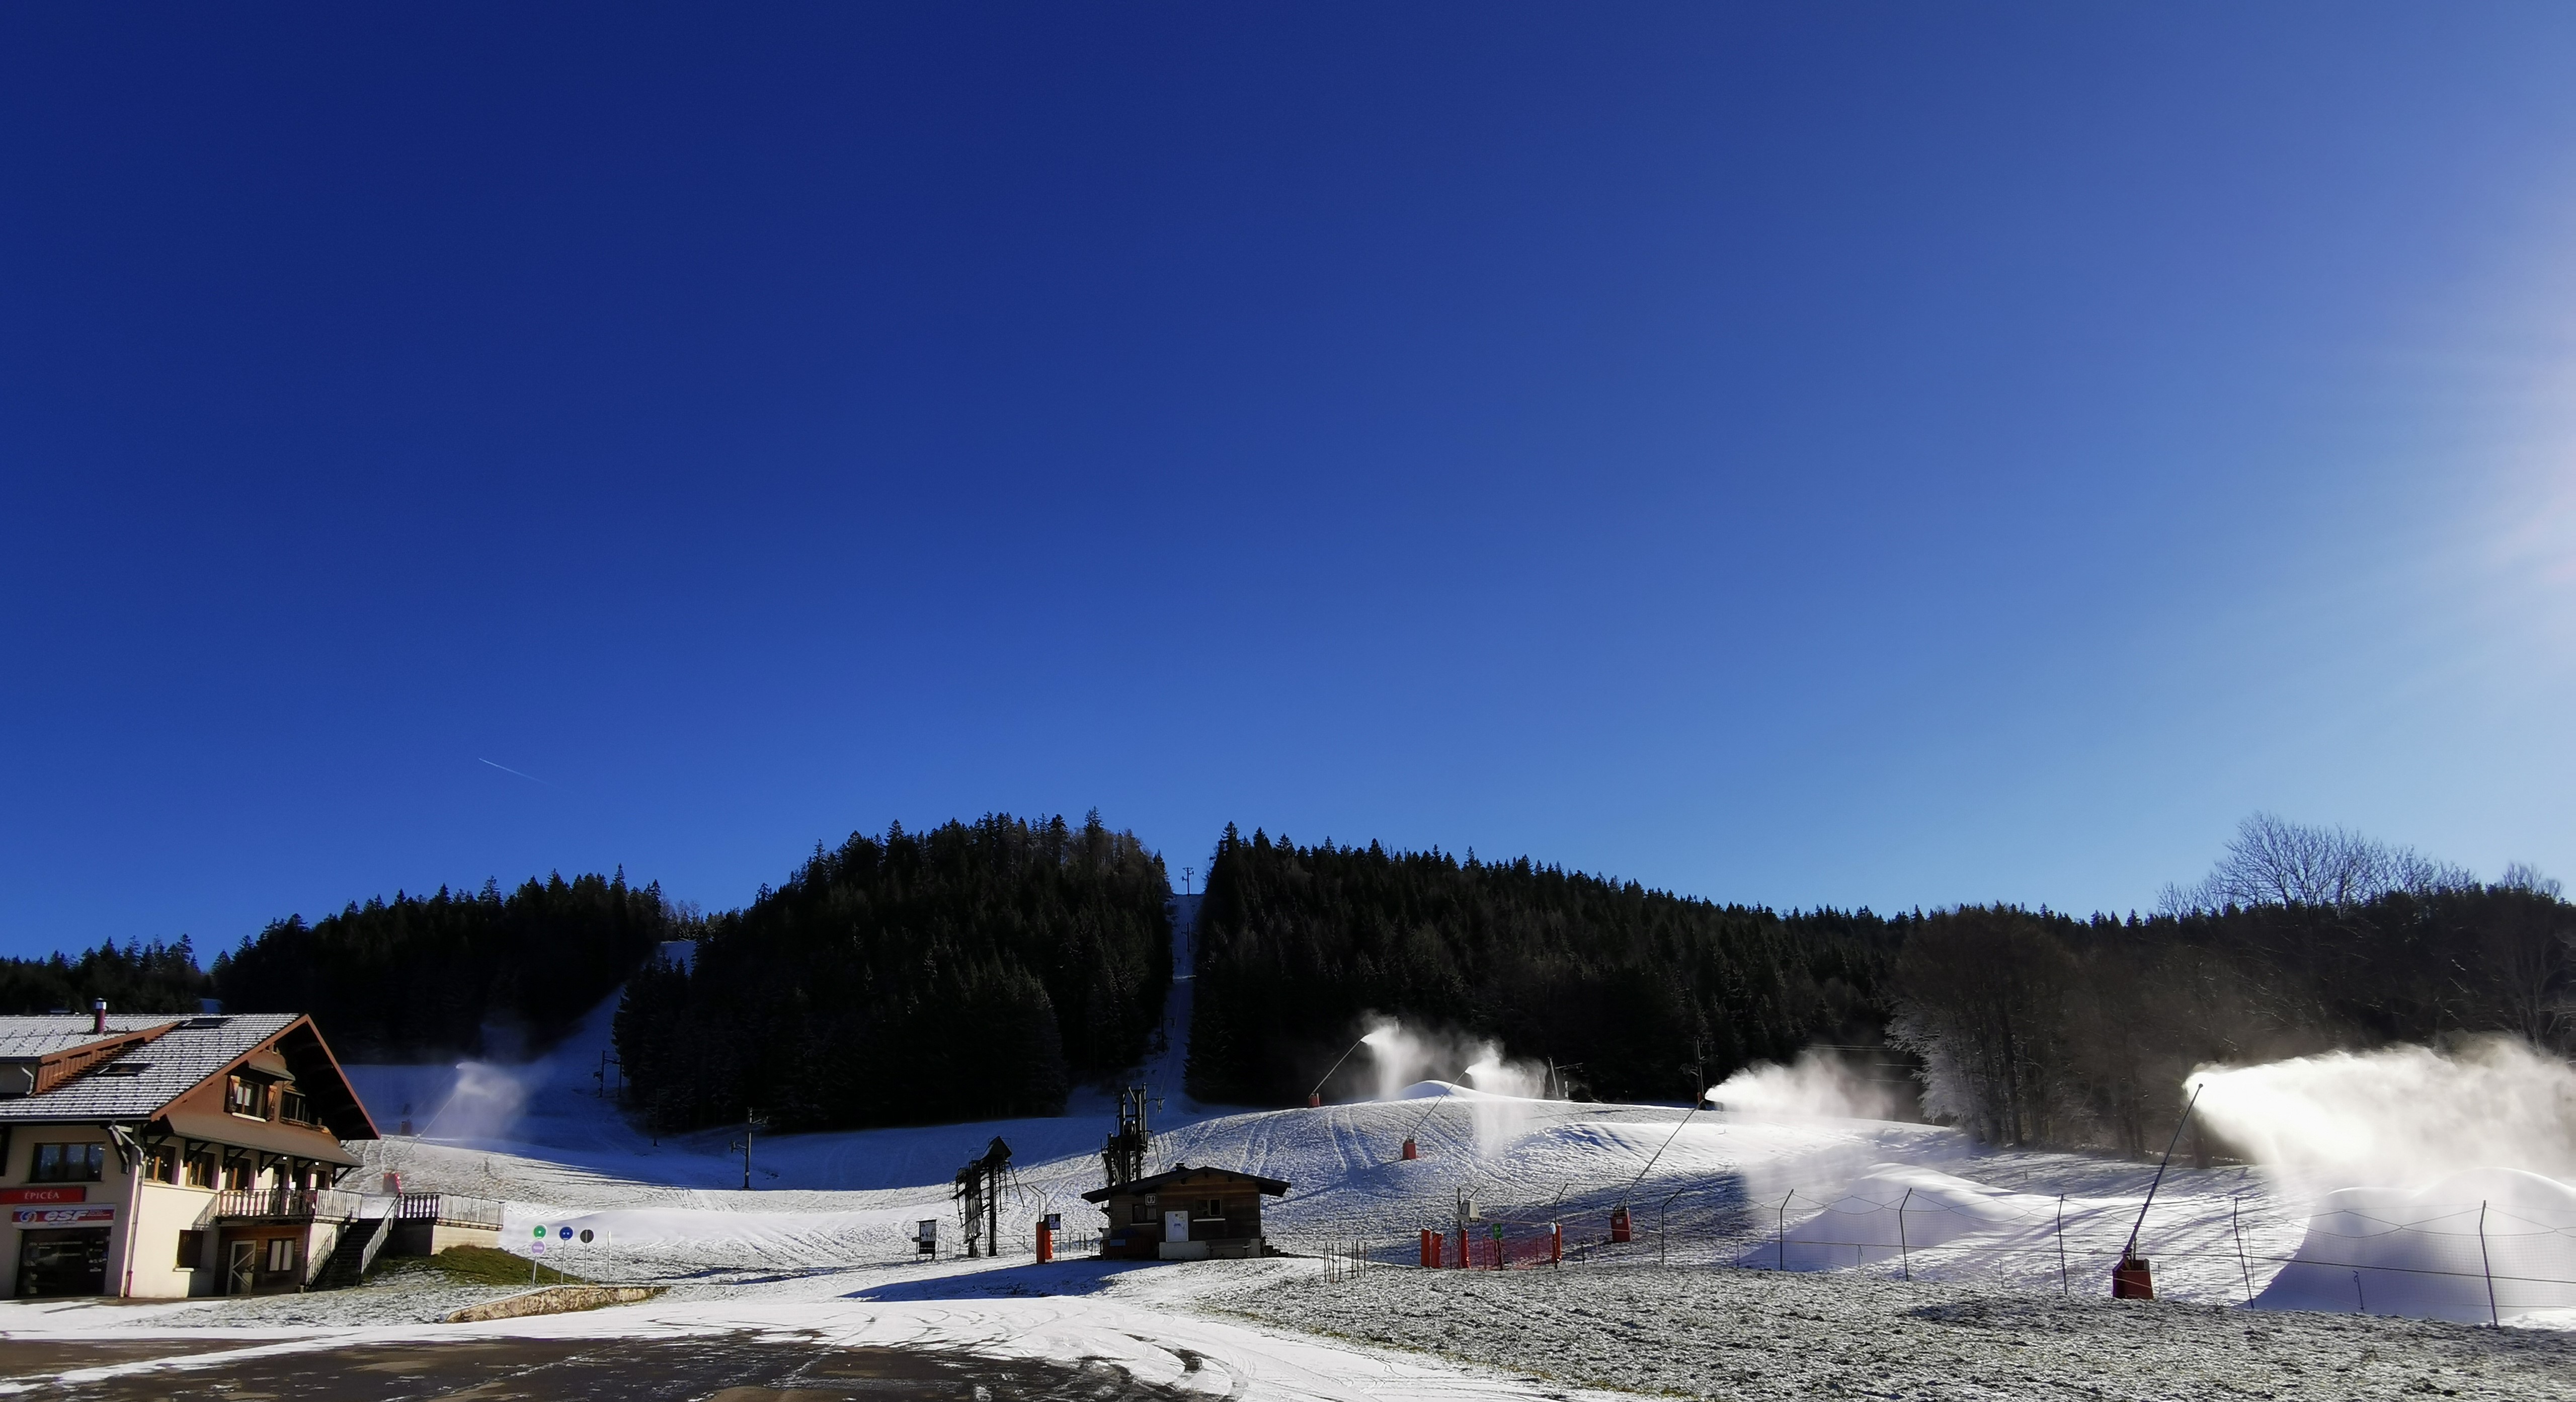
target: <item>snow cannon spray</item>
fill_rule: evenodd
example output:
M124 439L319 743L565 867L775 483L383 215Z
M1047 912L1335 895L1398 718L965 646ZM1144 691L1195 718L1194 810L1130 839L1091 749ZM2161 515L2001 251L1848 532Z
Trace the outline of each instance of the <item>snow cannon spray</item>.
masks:
M1351 1045L1327 1070L1310 1093L1308 1100L1308 1108L1320 1108L1322 1087L1346 1061L1364 1045L1374 1049L1390 1044L1397 1032L1397 1026L1391 1022L1372 1029Z

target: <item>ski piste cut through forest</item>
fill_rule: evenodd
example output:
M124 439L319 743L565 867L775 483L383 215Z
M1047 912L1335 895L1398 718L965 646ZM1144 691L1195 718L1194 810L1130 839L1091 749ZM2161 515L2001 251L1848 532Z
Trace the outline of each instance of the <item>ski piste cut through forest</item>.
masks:
M1541 864L1223 833L1213 855L1198 919L1186 1092L1205 1103L1297 1104L1360 1033L1381 1017L1556 1068L1581 1098L1678 1101L1748 1065L1835 1046L1911 1073L1924 1111L1993 1143L2141 1150L2173 1125L2182 1078L2196 1067L2497 1033L2564 1057L2576 1039L2576 912L2554 883L2518 866L2493 883L2357 836L2250 818L2205 883L2169 890L2159 914L2081 917L2002 904L1900 914L1723 905ZM775 1131L845 1129L1059 1113L1073 1087L1114 1083L1151 1054L1172 972L1172 887L1161 857L1092 813L1080 825L997 814L911 833L898 825L824 848L744 908L707 916L614 873L370 900L314 921L282 918L199 970L191 943L106 945L75 957L0 961L0 1010L41 1012L107 997L119 1010L193 1012L209 996L233 1011L311 1011L346 1060L402 1062L536 1053L623 984L615 1036L635 1112L661 1132L725 1124L756 1107ZM1327 1095L1363 1093L1361 1057L1334 1075Z

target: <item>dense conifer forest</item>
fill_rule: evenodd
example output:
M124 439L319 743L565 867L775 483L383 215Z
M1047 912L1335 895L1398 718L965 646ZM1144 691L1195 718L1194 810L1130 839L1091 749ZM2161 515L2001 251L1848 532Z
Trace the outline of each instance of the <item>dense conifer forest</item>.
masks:
M689 967L659 962L633 978L616 1024L619 1055L638 1104L658 1129L677 1129L736 1121L755 1110L778 1130L840 1128L1057 1113L1071 1084L1114 1074L1145 1056L1170 982L1169 884L1161 860L1129 833L1109 831L1094 812L1080 828L997 815L911 835L898 826L817 853L777 891L764 890L746 910L713 919Z
M630 887L621 873L528 881L506 894L489 881L480 892L370 899L308 925L298 916L276 921L213 965L213 987L229 1012L310 1012L339 1057L351 1061L416 1061L466 1054L508 1058L549 1045L619 986L661 941L694 936L699 922L664 899L657 885Z
M34 1014L88 1011L93 999L104 998L113 1011L195 1013L212 990L208 976L198 967L190 941L184 935L175 944L132 942L121 948L110 941L75 957L59 953L40 959L0 958L0 1014Z
M2439 1046L2479 1034L2510 1037L2563 1056L2576 1048L2576 911L2545 886L2460 884L2430 890L2388 890L2343 904L2274 902L2089 921L2006 906L1970 907L1901 921L1906 939L1891 982L1894 1039L1924 1061L1925 1109L1992 1142L2074 1144L2140 1152L2172 1132L2183 1078L2202 1064L2252 1064L2290 1056L2403 1042Z
M1230 826L1216 853L1201 914L1189 1090L1205 1100L1272 1105L1296 1102L1375 1014L1501 1042L1512 1057L1579 1063L1578 1084L1604 1098L1679 1099L1690 1066L1712 1083L1754 1060L1787 1061L1810 1043L1887 1046L1919 1071L1923 1110L1992 1142L2096 1146L2135 1153L2173 1129L2182 1079L2196 1067L2408 1042L2438 1046L2481 1035L2507 1036L2559 1055L2576 1054L2576 912L2553 883L2517 868L2497 883L2335 830L2301 829L2259 816L2249 821L2208 883L2171 892L2163 913L2080 918L2000 904L1881 916L1720 906L1518 860L1504 863L1239 836Z
M2576 912L2553 882L2517 867L2496 882L2337 830L2302 828L2257 815L2204 883L2171 890L2157 915L2084 918L2002 904L1880 915L1720 905L1539 864L1222 835L1200 913L1188 1091L1214 1103L1295 1104L1375 1014L1430 1032L1496 1040L1514 1060L1554 1060L1583 1095L1670 1101L1758 1060L1787 1061L1812 1045L1881 1046L1920 1075L1922 1109L1990 1141L2144 1149L2172 1129L2182 1078L2196 1067L2408 1042L2439 1046L2489 1034L2576 1056ZM780 1131L1056 1113L1071 1085L1109 1079L1147 1056L1170 984L1169 884L1160 858L1092 814L1081 826L994 816L917 833L855 834L740 910L704 919L615 874L367 901L313 923L280 919L201 973L187 939L0 963L0 1011L84 1010L98 996L120 1011L191 1013L211 993L235 1011L310 1011L347 1060L407 1060L538 1051L624 983L615 1036L636 1109L661 1130L734 1123L754 1109ZM691 941L686 962L650 958L672 940Z
M1790 1059L1809 1041L1875 1040L1887 1017L1886 978L1902 942L1888 923L1866 912L1789 914L1691 899L1541 865L1321 844L1304 848L1258 831L1247 842L1230 824L1218 845L1200 912L1188 1090L1198 1098L1238 1104L1295 1103L1356 1036L1368 1014L1396 1015L1411 1024L1497 1038L1513 1057L1581 1063L1577 1080L1600 1098L1686 1099L1700 1067L1711 1082L1754 1059Z

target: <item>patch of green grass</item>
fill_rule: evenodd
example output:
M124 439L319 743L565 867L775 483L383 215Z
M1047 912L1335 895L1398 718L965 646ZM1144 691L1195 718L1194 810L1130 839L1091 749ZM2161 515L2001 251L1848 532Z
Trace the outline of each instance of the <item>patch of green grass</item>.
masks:
M381 1255L369 1275L369 1280L419 1273L436 1273L448 1283L524 1287L531 1281L530 1260L493 1247L455 1246L428 1258L397 1258ZM538 1285L589 1283L582 1277L561 1272L551 1264L540 1264L535 1271Z

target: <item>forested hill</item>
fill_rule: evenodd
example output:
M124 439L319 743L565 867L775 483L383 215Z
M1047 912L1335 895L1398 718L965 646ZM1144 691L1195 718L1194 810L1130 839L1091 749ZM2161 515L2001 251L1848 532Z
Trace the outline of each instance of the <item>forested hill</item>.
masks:
M2347 902L2273 901L2129 919L2070 917L2009 907L1969 907L1908 919L1906 944L1892 981L1895 1039L1925 1061L1924 1109L1993 1142L2097 1145L2137 1153L2162 1140L2182 1110L2180 1086L2192 1069L2403 1042L2442 1046L2479 1033L2511 1038L2562 1057L2576 1051L2576 911L2547 886L2455 882L2437 889L2379 891Z
M1711 1084L1752 1060L1788 1060L1809 1043L1890 1043L1920 1068L1923 1111L1990 1141L2141 1149L2173 1129L2184 1076L2200 1064L2246 1064L2321 1051L2499 1035L2563 1057L2576 1052L2576 906L2527 868L2493 884L2337 830L2303 829L2257 815L2207 885L2178 893L2178 908L2150 918L2067 915L2000 904L1878 916L1724 907L1543 866L1292 842L1225 832L1200 915L1189 1090L1203 1099L1260 1104L1295 1103L1376 1014L1500 1041L1512 1057L1580 1062L1591 1092L1605 1098L1679 1098L1684 1065L1704 1065Z
M1528 862L1482 863L1441 853L1295 844L1258 831L1246 842L1230 824L1218 846L1200 916L1188 1091L1201 1099L1244 1104L1293 1104L1341 1053L1373 1013L1500 1040L1512 1056L1576 1062L1595 1096L1676 1100L1688 1093L1686 1066L1703 1065L1711 1083L1753 1059L1789 1059L1810 1041L1875 1041L1885 1022L1884 985L1901 940L1888 923L1866 912L1789 914L1691 899Z
M777 891L764 890L747 910L713 919L690 968L660 963L634 978L617 1020L617 1046L630 1085L656 1126L669 1130L738 1120L755 1109L779 1130L865 1127L1058 1112L1071 1082L1108 1076L1143 1059L1170 981L1169 885L1161 860L1130 833L1109 831L1094 812L1080 828L997 815L912 835L897 825L817 853Z
M196 962L191 942L184 935L174 944L133 942L121 948L110 941L75 957L59 953L41 959L0 958L0 1014L40 1014L57 1011L87 1012L93 999L105 999L113 1011L143 1013L197 1013L212 987Z
M490 881L478 892L370 899L308 925L298 916L274 922L236 951L218 956L211 973L228 1012L310 1012L336 1053L346 1061L418 1061L457 1055L516 1056L549 1046L639 967L660 941L694 936L699 922L664 899L657 885L630 887L621 873L529 880L506 894Z

